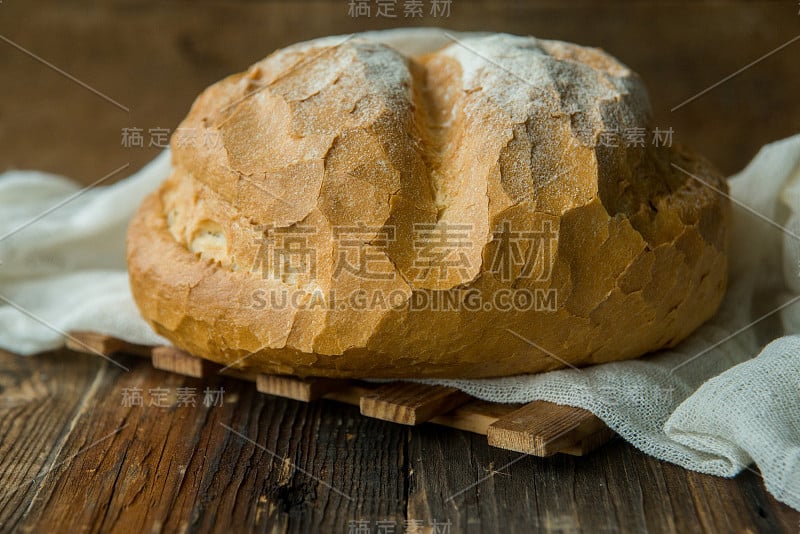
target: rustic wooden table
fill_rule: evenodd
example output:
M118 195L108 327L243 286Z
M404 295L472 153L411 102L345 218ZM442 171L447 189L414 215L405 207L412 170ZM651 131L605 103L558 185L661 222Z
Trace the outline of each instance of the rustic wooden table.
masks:
M800 514L773 500L756 471L747 471L732 480L701 475L652 459L617 439L586 457L535 458L488 447L484 437L431 425L409 428L360 417L356 408L329 402L306 404L256 394L253 387L227 378L199 381L159 371L132 357L123 357L128 373L96 357L62 351L27 359L0 353L0 532L23 531L199 531L404 532L417 525L428 531L799 532ZM135 170L159 152L161 131L174 129L197 93L206 85L255 61L277 47L314 36L412 24L399 1L396 19L370 17L349 17L347 0L296 2L59 2L48 0L36 4L0 1L0 168L34 168L67 174L88 185L126 163ZM735 172L765 143L797 132L800 121L798 62L800 42L791 43L678 109L670 110L800 34L797 2L631 2L562 4L544 1L521 3L451 1L449 17L434 17L426 0L424 16L413 24L506 31L602 46L640 73L650 88L655 125L674 129L674 139L696 146L726 172ZM125 129L140 128L144 146L123 146ZM204 405L204 389L223 390L222 398ZM166 407L148 406L159 390L167 393ZM144 393L144 406L128 406L136 388ZM70 75L114 101L107 100L64 74ZM184 392L184 406L175 405L177 392Z

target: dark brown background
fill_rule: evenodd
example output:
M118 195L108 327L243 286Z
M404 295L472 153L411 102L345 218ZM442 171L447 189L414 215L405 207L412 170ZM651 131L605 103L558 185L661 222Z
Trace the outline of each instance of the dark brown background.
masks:
M175 128L200 90L224 76L241 70L281 46L318 36L411 24L411 19L351 18L346 0L312 1L167 2L145 1L96 2L47 0L34 3L6 0L0 4L0 33L126 106L131 113L124 112L2 42L0 49L2 65L2 97L0 101L0 168L35 168L62 173L90 183L129 160L135 169L151 159L158 149L126 149L120 145L122 127ZM450 18L416 18L417 25L444 25L455 30L482 29L534 35L603 47L639 73L649 87L656 126L673 127L676 139L696 147L728 174L738 171L763 144L800 131L799 76L800 41L795 43L673 113L669 109L800 34L798 2L560 2L554 1L503 2L452 0Z
M425 425L414 430L361 418L354 408L328 403L305 405L254 394L252 387L220 379L227 392L223 408L126 408L119 406L124 387L203 387L207 384L156 371L129 358L130 374L88 356L61 354L26 359L0 354L0 530L177 531L181 530L346 531L352 519L395 520L400 532L403 519L450 520L451 531L724 532L738 531L799 532L800 515L768 496L757 473L746 472L733 481L700 475L649 458L618 440L586 458L527 458L500 469L519 455L487 447L484 437ZM346 0L322 1L157 2L153 1L0 2L0 33L131 109L124 112L4 42L0 42L0 168L33 168L62 173L88 184L126 163L137 169L158 153L158 149L121 147L123 127L152 128L175 128L200 89L226 75L243 69L275 48L316 36L409 24L409 19L350 18ZM800 34L798 2L501 2L453 0L449 19L436 19L427 14L418 24L530 34L603 47L640 73L650 89L656 126L675 129L675 140L695 146L728 174L739 170L763 144L800 131L800 40L673 113L674 106ZM451 502L445 498L496 469L501 471ZM294 465L354 496L352 502L325 488ZM279 459L225 430L227 424L278 455Z

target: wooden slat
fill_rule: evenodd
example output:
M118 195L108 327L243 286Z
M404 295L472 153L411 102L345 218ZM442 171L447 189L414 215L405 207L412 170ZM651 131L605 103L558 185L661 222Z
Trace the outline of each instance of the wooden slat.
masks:
M486 436L488 427L500 418L522 406L521 404L501 404L475 399L470 399L465 403L443 414L437 415L429 419L429 422ZM378 387L371 383L355 381L350 381L347 386L323 394L321 398L353 405L360 405L360 400L373 392Z
M271 375L259 374L256 380L256 387L259 392L288 398L305 402L309 402L317 399L326 393L338 389L342 389L348 385L348 380L339 380L319 378L302 378L290 376Z
M403 382L394 382L380 387L361 398L360 403L361 413L367 416L409 425L415 425L425 422L438 415L444 414L467 402L471 397L455 388Z
M94 353L99 353L105 356L122 353L135 355L145 357L149 357L153 347L130 343L123 340L95 332L85 331L74 331L69 333L65 340L66 347L72 351L89 354Z
M522 406L521 404L500 404L477 399L471 399L466 403L444 414L438 415L430 419L429 422L465 431L486 435L490 425L502 417L512 412Z
M370 393L378 387L371 383L356 381L351 381L347 387L335 390L325 393L321 398L331 400L356 406L360 406L361 398Z
M490 445L520 452L543 456L548 456L557 452L568 451L572 454L584 454L609 440L612 434L605 433L592 439L588 437L607 428L601 420L589 412L579 408L559 405L542 401L534 401L508 414L489 426L487 436Z
M241 380L252 382L257 382L258 373L250 371L238 369L234 367L223 367L216 372L222 375L227 376Z
M215 372L219 369L218 365L205 359L199 358L173 347L161 346L153 349L152 354L152 364L155 368L172 372L179 374L196 378L204 378Z
M577 441L571 446L563 448L555 452L557 452L574 456L583 456L606 444L617 434L601 421L601 424L596 426L588 426L578 433Z

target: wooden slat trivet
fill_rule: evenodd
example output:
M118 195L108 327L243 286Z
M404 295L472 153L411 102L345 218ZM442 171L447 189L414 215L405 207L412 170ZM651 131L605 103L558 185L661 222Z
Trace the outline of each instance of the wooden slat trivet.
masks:
M76 352L87 353L98 353L108 356L117 353L123 353L146 357L150 357L153 350L152 346L139 345L131 343L99 333L83 331L72 331L65 340L65 344L67 348Z
M259 392L308 402L323 398L359 406L363 415L407 425L415 425L426 422L486 435L489 445L538 456L549 456L556 453L584 455L607 442L614 434L601 420L586 410L540 401L523 404L500 404L475 399L454 388L398 381L384 384L344 379L310 378L261 374L219 365L169 346L151 347L131 344L121 340L93 332L70 332L66 347L78 352L108 355L129 353L150 358L155 368L196 378L205 378L217 373L256 383Z
M213 362L192 356L185 352L166 346L159 346L152 349L152 364L155 368L172 372L179 374L196 378L204 378L217 370L218 366Z
M326 393L347 387L349 381L320 378L303 378L287 376L259 374L256 381L257 388L259 392L288 398L309 403L320 398Z
M587 410L540 401L534 401L500 418L488 427L487 438L490 445L540 456L549 456L557 452L565 452L577 455L581 455L597 447L596 440L605 443L612 435L602 438L610 431L603 422Z
M361 413L366 416L391 421L408 425L415 425L428 421L437 415L446 413L470 400L472 398L455 388L404 382L394 382L379 387L373 391L361 397L360 402Z

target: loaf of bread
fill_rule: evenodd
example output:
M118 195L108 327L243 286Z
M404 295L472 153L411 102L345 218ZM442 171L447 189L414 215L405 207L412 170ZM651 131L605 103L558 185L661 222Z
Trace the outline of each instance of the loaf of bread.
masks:
M725 179L698 155L654 134L648 95L637 75L600 49L506 34L409 35L392 32L321 39L291 46L204 90L171 140L173 171L162 187L143 202L128 230L128 260L132 292L142 315L158 333L192 354L238 368L304 376L397 378L410 377L496 377L627 359L677 344L716 312L726 286L728 208Z

